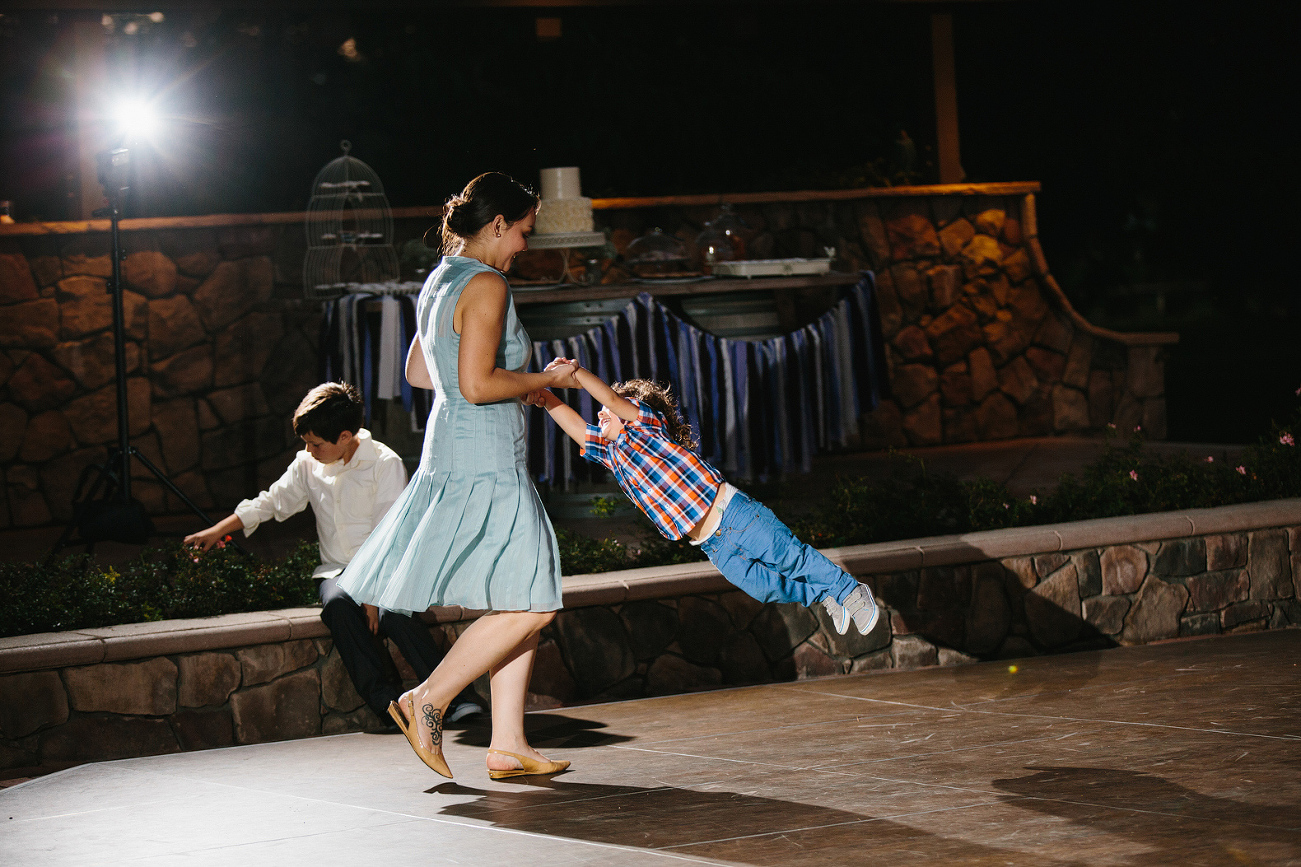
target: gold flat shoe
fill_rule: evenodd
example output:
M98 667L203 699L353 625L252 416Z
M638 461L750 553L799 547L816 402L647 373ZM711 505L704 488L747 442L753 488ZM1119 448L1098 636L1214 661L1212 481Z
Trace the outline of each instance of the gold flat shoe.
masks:
M415 719L414 700L409 694L407 699L408 715L404 716L400 707L396 701L390 703L388 711L421 761L437 773L450 779L454 776L441 754L427 750L420 744L417 731L410 721ZM435 745L441 744L442 735L441 714L435 712L433 729Z
M487 769L489 777L494 780L518 776L555 774L565 770L570 766L570 761L555 761L539 762L528 757L511 752L502 750L490 749L488 752L513 758L521 764L521 768L502 770Z

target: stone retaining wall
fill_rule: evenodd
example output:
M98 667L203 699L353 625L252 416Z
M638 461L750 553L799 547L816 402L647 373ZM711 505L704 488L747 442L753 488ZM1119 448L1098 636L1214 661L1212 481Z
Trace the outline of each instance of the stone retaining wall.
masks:
M1127 431L1141 425L1152 439L1165 438L1164 347L1178 341L1174 333L1125 334L1093 326L1075 311L1050 272L1039 242L1034 192L1037 183L946 186L876 191L855 197L834 193L795 203L741 195L730 199L751 230L747 255L754 257L823 257L825 247L834 247L843 270L872 269L877 273L878 301L893 394L864 421L864 446L932 445L1102 431L1110 422ZM615 248L658 225L690 246L706 221L718 213L718 198L694 197L647 206L630 199L600 213L603 224L613 227ZM798 293L783 319L790 328L811 321L832 302L834 289Z
M1153 439L1165 436L1163 348L1175 335L1123 335L1093 327L1072 310L1049 272L1038 244L1033 194L1038 184L989 184L730 196L752 228L749 256L820 256L824 246L835 246L845 269L875 269L893 395L865 420L863 446L919 445L1099 431L1112 422L1126 430L1141 423ZM202 508L226 509L279 476L296 448L288 416L316 380L320 305L301 299L302 215L284 214L123 221L130 436L134 445ZM117 439L107 222L0 225L0 483L5 491L0 528L34 526L68 521L77 477ZM657 225L692 242L722 196L598 201L597 224L611 228L616 249ZM783 293L778 311L792 327L824 313L836 290ZM185 512L184 506L137 464L133 491L152 514ZM420 236L437 217L438 209L406 209L395 222L395 243Z
M836 636L821 608L757 603L730 587L707 563L565 578L565 608L544 634L531 688L533 708L858 672L954 664L1213 634L1301 626L1301 499L1216 509L1093 521L845 548L826 552L873 587L886 613L870 635ZM361 730L376 723L353 689L314 608L0 639L0 767L23 767L143 755ZM473 616L456 608L430 612L436 636L452 642Z

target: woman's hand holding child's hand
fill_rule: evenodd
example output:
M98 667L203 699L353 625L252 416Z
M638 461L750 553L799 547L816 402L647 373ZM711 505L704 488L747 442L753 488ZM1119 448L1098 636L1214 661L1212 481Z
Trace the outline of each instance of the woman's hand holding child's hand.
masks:
M566 388L581 388L576 378L576 374L581 368L577 361L571 359L557 358L546 366L544 372L553 374L552 386Z

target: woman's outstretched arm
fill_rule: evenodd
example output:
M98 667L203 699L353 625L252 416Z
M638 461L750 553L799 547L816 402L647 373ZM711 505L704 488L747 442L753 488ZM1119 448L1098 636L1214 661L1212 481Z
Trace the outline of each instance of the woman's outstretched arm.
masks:
M623 421L635 421L638 417L638 409L636 405L616 392L598 376L590 371L577 365L577 361L571 359L557 358L547 366L546 370L549 371L562 365L574 365L576 368L573 375L574 380L594 398Z

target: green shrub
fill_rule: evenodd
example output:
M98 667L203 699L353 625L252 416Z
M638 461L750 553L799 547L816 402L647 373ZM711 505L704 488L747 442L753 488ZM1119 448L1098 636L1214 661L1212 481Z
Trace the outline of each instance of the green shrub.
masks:
M268 561L254 560L230 548L215 549L200 557L177 542L147 551L123 567L98 567L88 555L69 556L49 563L0 563L0 595L9 603L0 610L0 637L165 619L195 617L309 605L318 601L311 574L319 562L317 545L304 542L284 558Z
M836 481L827 503L810 516L788 522L799 537L818 548L1087 519L1206 507L1301 496L1301 450L1294 444L1301 422L1301 411L1288 424L1278 426L1245 452L1240 465L1198 461L1184 455L1163 458L1145 454L1140 430L1123 440L1113 429L1098 459L1077 476L1065 475L1049 496L1013 497L1003 485L986 479L965 482L951 476L930 473L920 459L896 453L889 478L877 482L853 477ZM0 637L161 619L205 616L315 604L317 598L311 574L318 562L317 546L305 542L289 555L277 561L256 561L225 547L199 557L178 543L148 551L122 569L99 568L84 554L45 563L0 563L0 597L8 602L0 612ZM640 540L630 547L614 539L594 539L558 530L563 574L581 574L699 561L704 555L688 542L663 540L644 517ZM607 499L598 505L609 511L615 503Z

